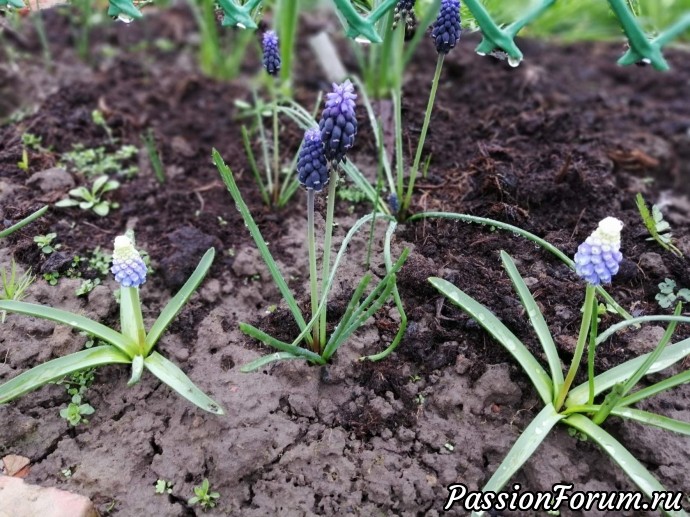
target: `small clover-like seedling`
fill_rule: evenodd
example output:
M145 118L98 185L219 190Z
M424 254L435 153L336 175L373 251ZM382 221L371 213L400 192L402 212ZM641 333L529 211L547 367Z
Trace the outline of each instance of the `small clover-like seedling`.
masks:
M655 297L660 307L665 308L669 308L675 305L678 300L682 300L686 302L690 302L690 289L685 288L681 289L676 292L676 281L667 278L658 285L659 291Z
M90 189L83 186L70 190L68 194L72 197L57 202L55 206L64 208L77 206L83 210L91 210L99 216L104 217L108 215L111 209L115 209L119 207L118 203L102 199L103 195L118 188L121 184L116 180L112 180L107 176L104 175L96 179Z
M84 316L46 306L16 301L0 301L0 311L12 312L55 321L86 332L107 343L47 362L20 374L0 386L0 404L6 403L48 383L57 381L73 373L110 364L127 364L131 366L132 374L128 386L138 382L145 368L186 399L207 411L217 414L223 414L221 407L200 390L178 367L154 350L156 343L202 281L213 261L215 251L212 247L205 253L195 271L180 290L167 305L147 332L144 326L138 288L146 281L147 266L129 236L124 235L115 238L112 272L120 285L120 312L121 332L116 331Z
M44 235L38 235L33 238L33 242L37 244L41 251L41 253L48 255L61 248L61 244L53 244L53 242L57 237L57 233L51 233Z
M97 286L101 283L100 279L96 278L97 279L93 279L83 280L79 287L75 291L75 295L78 297L87 295L89 293Z
M155 486L155 494L172 494L172 487L173 487L172 483L166 480L162 479L157 479Z
M87 424L89 422L85 417L94 413L95 409L90 405L86 403L82 403L81 395L76 394L72 398L71 403L60 411L60 416L68 422L71 426L75 427L81 423Z
M188 500L188 504L191 506L198 504L205 510L213 508L217 505L217 501L220 497L220 493L211 490L209 481L206 477L200 486L194 486L194 493L196 495Z

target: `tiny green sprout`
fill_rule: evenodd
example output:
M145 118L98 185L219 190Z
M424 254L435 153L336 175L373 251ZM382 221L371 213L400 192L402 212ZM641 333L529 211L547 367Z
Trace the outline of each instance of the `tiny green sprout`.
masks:
M418 382L422 379L421 378L420 376L415 374L410 376L410 381L414 383Z
M58 284L58 282L60 275L58 272L55 271L43 274L43 277L49 285L54 286Z
M84 296L92 291L95 287L101 283L100 279L96 278L96 279L83 280L79 287L75 291L76 297Z
M38 151L42 151L46 150L42 145L42 137L27 132L22 135L22 144L27 148Z
M129 145L124 145L113 153L106 151L104 147L90 148L85 148L81 145L74 145L72 151L63 154L62 158L65 162L71 171L80 173L87 177L95 177L110 174L117 174L126 178L130 178L136 175L139 169L136 165L128 166L124 164L129 161L138 154L138 150L135 146Z
M1 285L0 296L0 300L12 300L19 301L25 298L28 287L35 281L36 277L32 275L30 270L17 277L17 269L16 262L12 259L9 272L4 266L0 271L0 279ZM0 311L0 324L5 322L6 316L6 311Z
M94 270L98 272L100 276L107 276L112 258L112 254L108 253L109 252L103 250L99 247L97 247L91 251L91 256L88 260L88 268Z
M106 133L111 144L115 144L115 138L114 138L112 130L107 123L103 114L100 110L92 110L92 120L94 124L104 129Z
M221 216L217 216L217 219L220 226L223 227L227 226L228 222L222 217Z
M53 241L57 238L57 233L50 233L45 235L38 235L33 238L33 242L35 242L40 249L42 253L48 255L61 248L60 244L53 245Z
M415 399L418 405L422 406L425 402L425 398L423 394L419 393L416 397Z
M453 452L454 450L454 446L452 443L448 442L444 444L444 449L445 447L448 451Z
M28 153L26 149L22 149L22 157L21 161L17 163L17 167L24 171L28 171L29 167L30 166Z
M162 479L157 479L155 486L155 494L172 494L172 483L166 480Z
M71 478L73 474L72 468L70 467L68 467L60 470L61 474L67 479Z
M676 283L674 280L666 278L664 281L658 284L659 292L655 297L656 300L660 307L665 308L670 308L675 305L677 301L681 300L686 302L690 302L690 289L685 288L681 289L676 292Z
M76 426L83 422L85 425L89 421L84 417L94 413L95 411L93 407L86 403L82 403L82 399L80 395L77 394L72 397L71 403L60 411L60 416L64 419L68 421L71 426Z
M194 486L194 493L196 495L188 500L188 504L192 506L198 504L205 510L215 507L220 496L219 492L210 492L210 485L208 480L206 477L200 486Z
M653 205L651 213L643 196L639 192L636 197L636 203L644 224L651 236L646 240L654 240L665 249L673 253L679 257L683 257L683 252L673 244L670 224L664 218L658 205Z
M83 210L91 210L101 217L107 216L111 209L115 209L119 207L118 203L100 199L104 194L119 188L120 184L117 180L110 180L108 176L104 175L95 180L90 190L82 186L69 191L70 198L64 199L56 203L55 206L64 208L78 206Z

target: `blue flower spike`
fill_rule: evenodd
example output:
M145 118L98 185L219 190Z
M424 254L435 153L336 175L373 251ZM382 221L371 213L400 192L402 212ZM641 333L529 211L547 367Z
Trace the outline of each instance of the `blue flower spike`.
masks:
M451 49L455 47L460 38L461 30L460 25L461 21L460 16L460 4L459 0L442 0L438 16L432 27L431 35L437 50L438 54L447 54Z
M146 280L147 269L146 265L130 239L126 235L115 237L113 256L113 263L111 270L117 281L123 287L138 287L143 284Z
M275 76L280 71L281 63L278 37L275 31L269 30L264 33L262 41L263 45L263 65L269 75Z
M406 28L410 30L415 28L416 24L415 7L416 0L398 0L394 10L393 28L396 28L399 22L402 21Z
M621 231L624 225L619 219L612 217L607 217L600 222L598 228L580 245L574 258L577 275L584 279L590 284L595 286L610 283L613 276L618 272L620 263L623 257L620 251L621 237Z
M309 128L305 133L302 147L299 154L297 163L298 181L306 188L318 192L322 191L324 187L329 181L329 176L328 163L324 152L324 148L320 129L316 128Z
M333 91L327 94L326 106L323 111L319 125L326 158L330 161L339 162L343 160L346 153L353 145L357 131L357 123L355 111L355 100L357 96L354 92L354 86L347 80L340 85L333 83Z

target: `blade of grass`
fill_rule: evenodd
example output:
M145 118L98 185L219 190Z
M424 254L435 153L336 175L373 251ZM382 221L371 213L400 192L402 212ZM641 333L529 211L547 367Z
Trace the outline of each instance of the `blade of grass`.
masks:
M303 356L294 355L287 352L278 352L263 356L242 366L240 370L243 373L250 373L257 370L270 363L279 361L299 359L306 360Z
M97 322L80 315L71 313L66 311L41 305L17 301L7 300L5 301L0 301L0 311L5 311L22 314L58 322L86 332L111 344L120 350L130 358L134 357L138 352L138 347L134 342L123 335Z
M455 220L460 220L511 232L517 236L523 237L535 243L558 258L572 269L574 270L574 261L556 247L545 240L516 226L496 220L463 214L442 212L423 212L412 216L406 221L411 222L431 218L439 218ZM634 318L618 304L601 286L597 286L596 291L604 300L614 308L619 315L626 319Z
M495 493L500 491L511 478L533 454L551 430L564 416L556 412L554 407L550 402L546 405L522 433L493 475L482 489L484 493L491 492ZM471 516L476 517L483 515L483 512L474 512Z
M144 361L145 367L155 376L164 383L183 397L202 409L209 412L220 415L225 414L222 408L213 400L198 388L180 368L157 352L153 351Z
M621 399L618 406L626 406L634 404L640 401L664 392L677 386L690 382L690 370L687 370L647 387L634 392Z
M243 143L252 173L259 188L262 199L267 206L270 206L270 200L263 181L259 172L255 157L251 147L251 145L246 127L243 125L241 129Z
M325 362L320 355L310 350L291 344L286 343L271 336L251 325L246 323L240 323L239 327L242 332L268 345L281 351L289 353L293 355L300 356L308 360L317 364L324 364Z
M524 306L533 327L538 337L547 358L554 388L554 398L564 381L561 363L555 344L547 324L523 278L518 271L512 258L505 251L501 251L501 259L506 270Z
M653 498L654 492L667 492L664 486L619 442L612 436L583 415L576 414L565 418L564 422L590 437L596 443L618 464L647 497ZM679 517L684 517L688 515L683 511L678 512L667 512L670 516Z
M617 384L624 382L645 362L649 354L644 355L634 358L595 377L595 396ZM655 373L665 369L690 355L690 338L674 344L667 347L655 362L651 366L647 372L647 374ZM570 391L565 403L566 407L580 406L587 403L589 395L589 388L588 383L583 383Z
M146 337L145 344L145 355L148 355L172 321L184 306L203 280L212 264L215 256L215 248L210 248L203 256L193 273L174 297L167 304L154 323Z
M553 385L548 375L521 341L487 308L469 296L453 284L440 278L432 277L428 280L436 289L473 318L517 360L534 385L545 404L549 404L553 399Z
M42 216L46 213L49 207L50 206L46 205L17 223L10 227L0 232L0 238L4 238L19 230Z
M89 368L93 368L110 364L127 364L131 362L130 358L117 349L111 346L98 346L43 363L11 379L0 387L0 404L3 404L40 387L48 383L53 382L73 373Z
M217 150L213 149L213 160L221 175L251 235L265 262L274 281L295 319L301 331L305 330L307 325L294 297L290 291L262 236L258 227L254 221L234 179L232 171L225 163ZM303 336L311 346L313 341L310 335Z

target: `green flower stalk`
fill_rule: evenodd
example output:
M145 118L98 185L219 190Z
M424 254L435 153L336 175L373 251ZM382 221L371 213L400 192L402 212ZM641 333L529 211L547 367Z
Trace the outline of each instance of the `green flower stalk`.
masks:
M178 367L154 350L156 343L204 278L213 261L215 252L212 248L208 250L189 279L163 310L147 333L144 325L138 288L146 281L147 268L130 236L124 235L115 238L112 271L121 288L120 318L121 322L121 333L86 317L50 307L17 301L0 301L0 311L12 312L55 321L86 332L107 343L41 364L17 376L0 386L0 404L6 403L48 383L57 381L73 373L86 369L112 364L130 364L132 371L129 387L139 381L145 368L179 394L202 409L217 414L224 414L220 406L200 390Z

